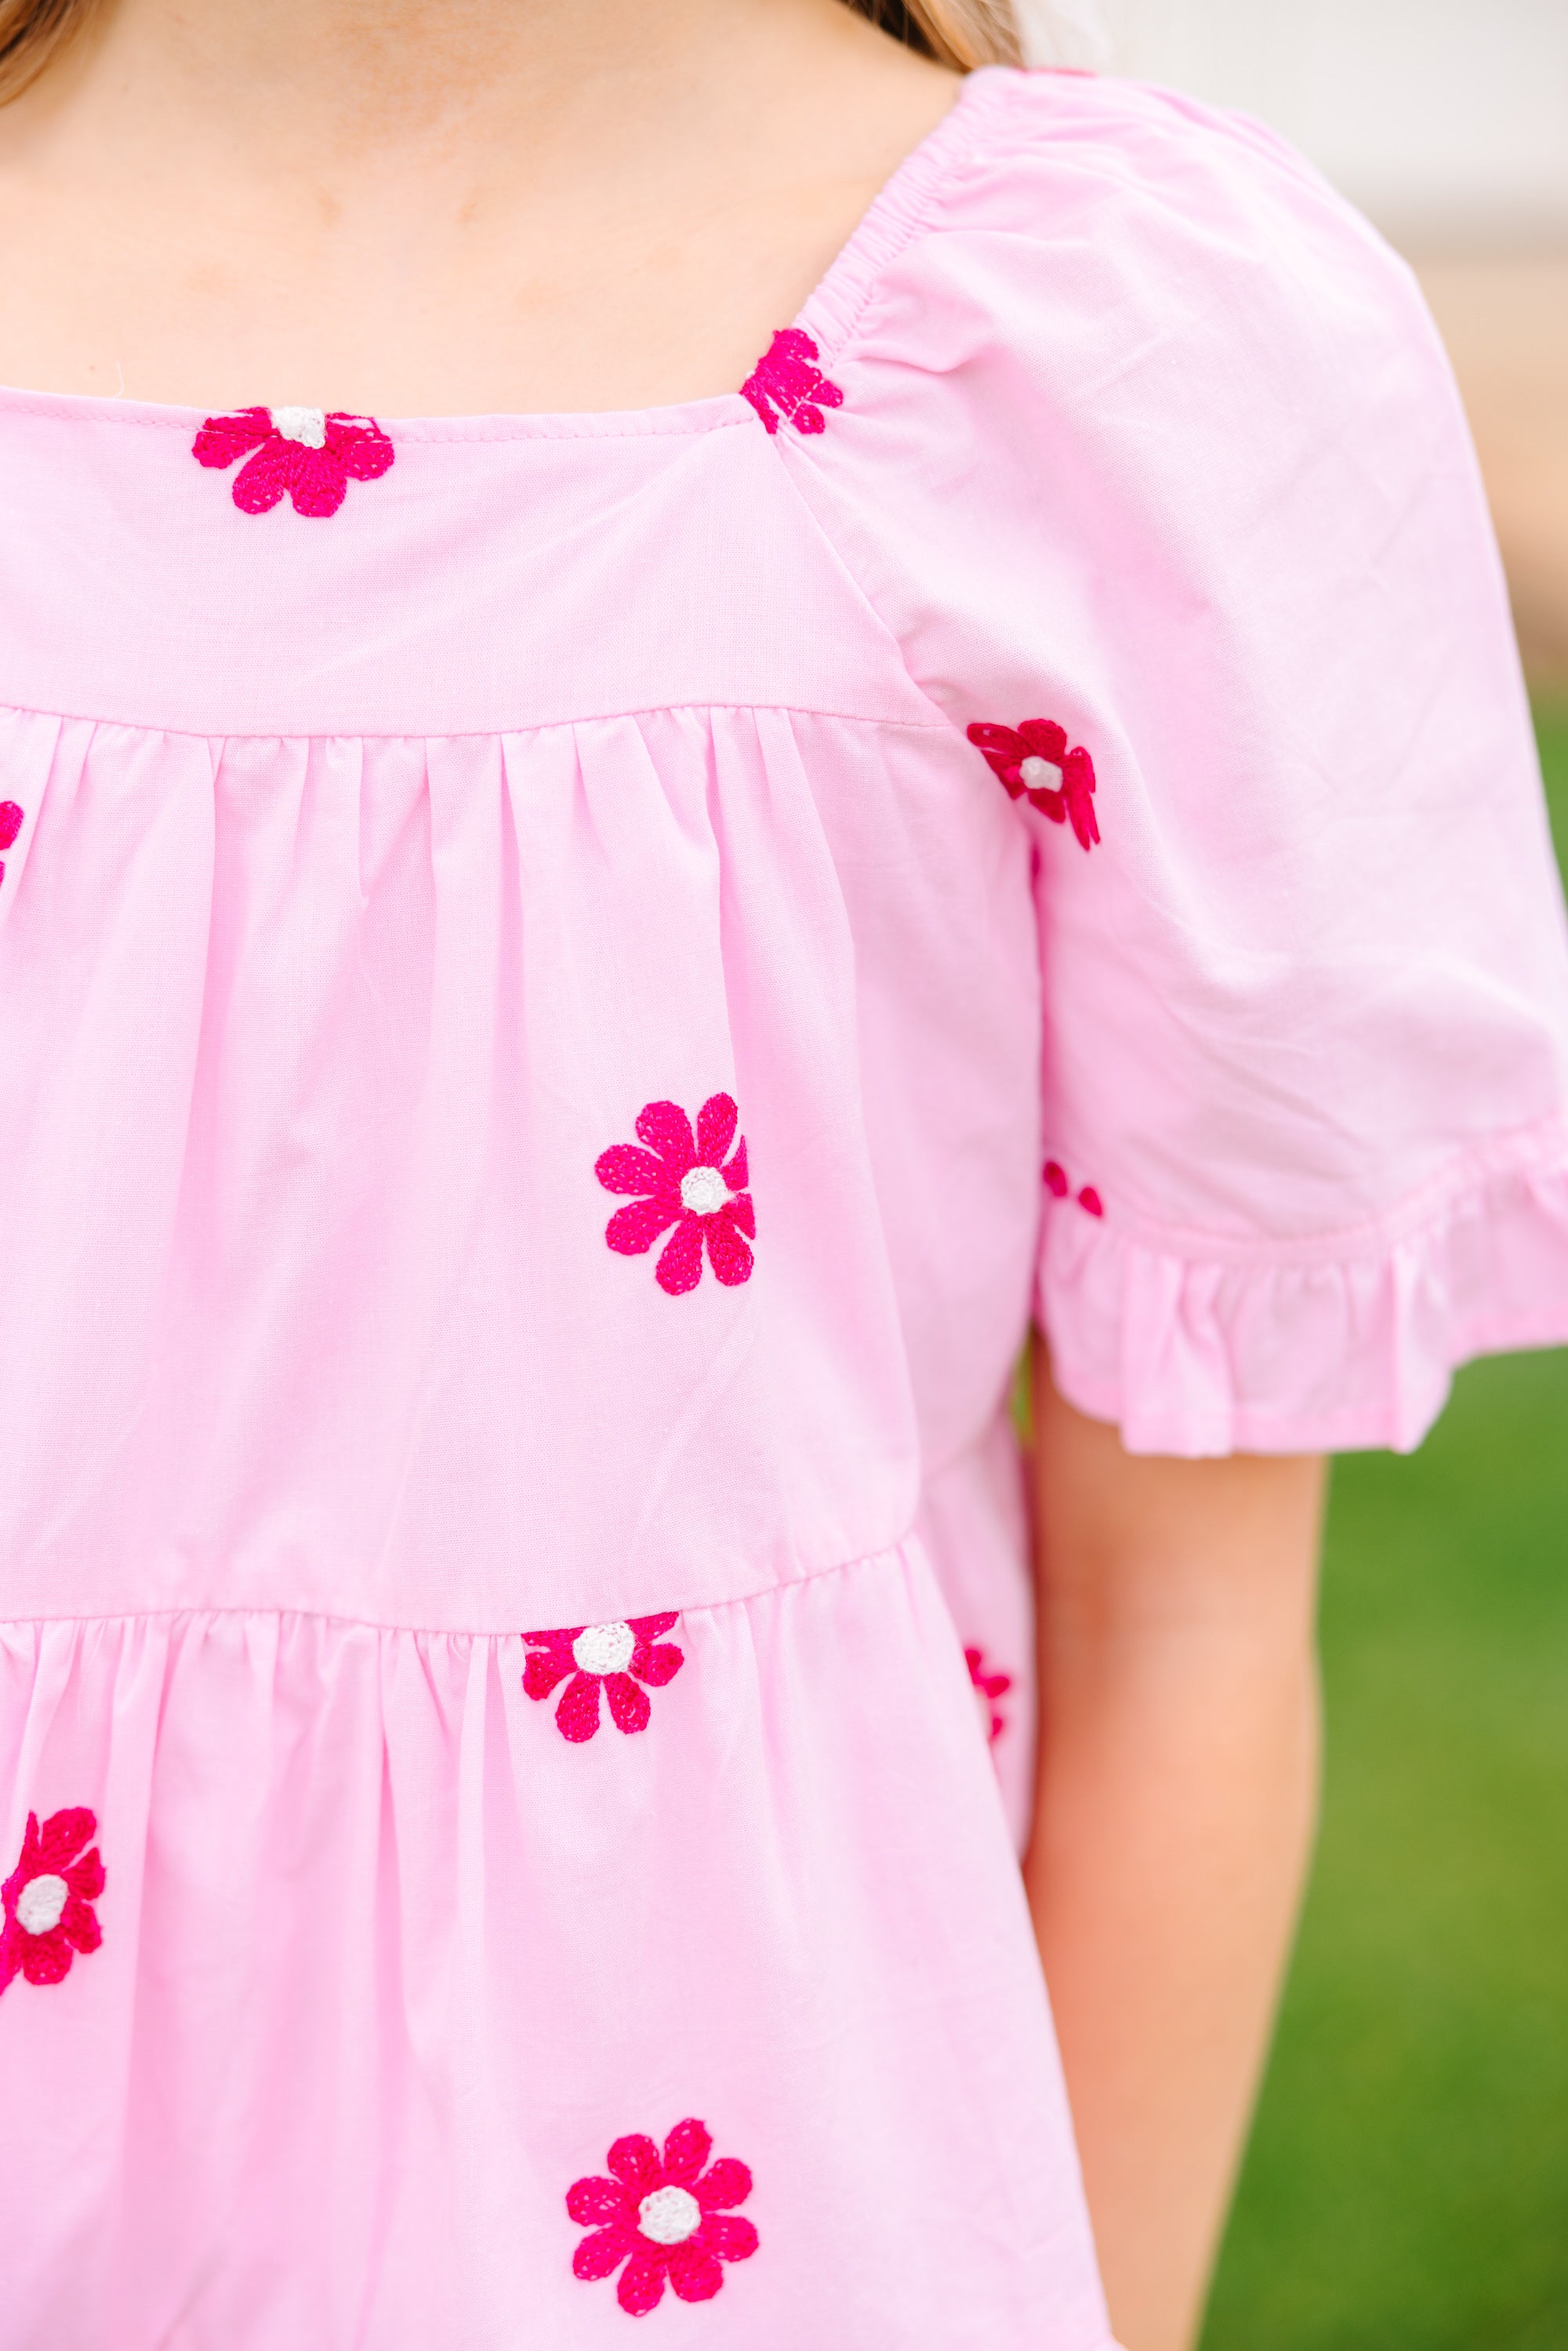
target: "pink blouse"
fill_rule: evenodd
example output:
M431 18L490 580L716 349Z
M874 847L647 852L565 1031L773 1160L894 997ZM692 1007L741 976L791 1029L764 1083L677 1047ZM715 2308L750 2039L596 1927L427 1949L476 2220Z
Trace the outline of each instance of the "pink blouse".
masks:
M742 392L648 413L384 422L261 406L232 417L22 392L0 394L0 1144L5 1223L0 1291L0 2096L27 2158L0 2165L0 2337L52 2351L591 2351L663 2299L673 2342L717 2295L727 2346L1103 2351L1109 2343L1044 1995L1009 1841L1026 1822L1032 1721L1022 1495L1008 1392L1031 1314L1066 1396L1152 1452L1414 1445L1470 1353L1568 1339L1568 943L1498 565L1458 399L1408 273L1299 160L1257 127L1133 85L992 70L903 168Z

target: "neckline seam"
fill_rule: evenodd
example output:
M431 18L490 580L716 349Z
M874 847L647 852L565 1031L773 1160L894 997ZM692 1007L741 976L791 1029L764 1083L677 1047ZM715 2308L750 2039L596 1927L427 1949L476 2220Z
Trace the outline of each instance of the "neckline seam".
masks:
M541 440L673 438L736 427L754 421L754 411L740 391L728 391L639 409L480 413L375 420L397 444L501 444L527 439ZM171 402L144 402L95 395L0 386L0 415L33 416L49 422L78 424L112 424L125 428L191 434L212 418L237 414L239 411L210 411ZM486 432L468 428L498 423L502 429Z
M982 134L1006 91L1029 78L1027 70L991 65L967 73L951 107L884 180L793 316L792 325L811 336L824 356L835 363L852 341L886 270L931 224L959 173L972 162ZM636 408L494 412L376 418L394 443L437 445L691 437L758 421L744 391L735 389ZM153 431L197 432L209 416L238 412L207 410L182 402L139 402L109 395L0 385L0 413L75 425L110 423ZM466 428L488 423L504 428L485 433Z

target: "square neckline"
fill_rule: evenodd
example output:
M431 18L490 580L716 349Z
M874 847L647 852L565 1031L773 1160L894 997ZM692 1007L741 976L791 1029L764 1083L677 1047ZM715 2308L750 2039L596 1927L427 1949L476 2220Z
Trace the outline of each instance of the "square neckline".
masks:
M954 172L969 157L1001 91L1024 77L1030 69L986 65L966 74L947 111L894 168L872 199L789 323L815 340L825 360L842 350L883 269L927 220ZM467 413L376 419L384 432L405 443L474 443L536 439L543 441L694 434L757 421L744 393L735 389L684 401L633 408ZM213 412L185 403L134 401L120 395L71 393L0 385L0 416L47 417L63 423L119 424L194 433Z

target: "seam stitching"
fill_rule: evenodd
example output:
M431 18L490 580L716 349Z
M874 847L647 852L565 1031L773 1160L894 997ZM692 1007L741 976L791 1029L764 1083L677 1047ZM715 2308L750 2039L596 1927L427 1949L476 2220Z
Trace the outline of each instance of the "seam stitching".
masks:
M1181 1259L1187 1264L1267 1270L1296 1267L1332 1270L1350 1256L1371 1258L1402 1242L1436 1233L1452 1216L1496 1184L1541 1178L1568 1182L1568 1127L1556 1118L1497 1139L1464 1155L1383 1217L1306 1237L1281 1237L1257 1242L1182 1228L1164 1228L1125 1216L1084 1228L1092 1246L1105 1245Z
M99 731L116 728L141 736L162 736L207 744L340 742L423 744L505 740L626 719L653 718L684 712L747 716L764 713L928 734L951 728L951 723L939 711L934 719L888 716L794 704L702 699L646 705L493 727L368 732L348 727L316 729L203 729L0 702L0 716L89 726ZM922 690L901 665L901 672L918 694ZM864 593L847 573L863 604ZM892 644L897 643L878 620Z
M401 1624L311 1608L268 1603L215 1604L193 1602L155 1608L128 1608L85 1613L41 1613L0 1618L0 1633L12 1626L91 1625L155 1622L167 1623L183 1618L231 1619L256 1616L340 1626L344 1630L473 1642L526 1641L526 1631L515 1627L480 1628ZM683 1618L736 1610L861 1566L873 1566L903 1560L918 1542L913 1525L895 1541L722 1599L674 1604L674 1613ZM666 1597L663 1609L653 1613L668 1613L672 1604Z

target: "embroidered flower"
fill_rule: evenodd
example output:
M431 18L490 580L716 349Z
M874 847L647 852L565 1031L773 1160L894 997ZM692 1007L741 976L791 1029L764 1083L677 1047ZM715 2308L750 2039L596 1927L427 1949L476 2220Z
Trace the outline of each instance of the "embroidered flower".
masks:
M682 1648L659 1639L677 1624L674 1612L627 1620L523 1635L532 1647L524 1674L524 1689L532 1699L546 1700L565 1677L571 1676L555 1715L562 1736L578 1744L594 1737L600 1726L600 1692L602 1686L613 1720L624 1734L638 1732L648 1727L652 1706L640 1682L654 1688L667 1686L685 1661Z
M799 328L778 329L768 350L740 389L771 435L777 433L781 418L787 418L804 434L821 434L825 429L824 409L838 409L843 402L842 390L824 376L818 368L819 346Z
M622 2309L642 2316L660 2304L667 2278L677 2297L688 2303L711 2300L725 2283L721 2264L748 2259L758 2248L758 2234L750 2220L728 2210L747 2199L754 2184L747 2166L731 2158L721 2158L706 2168L713 2141L704 2123L691 2117L677 2124L664 2141L662 2156L651 2138L637 2134L616 2140L607 2158L611 2176L580 2178L567 2192L567 2210L572 2220L593 2230L576 2247L572 2267L580 2281L602 2280L625 2262L616 2291Z
M224 469L246 457L233 485L233 502L245 512L256 515L275 507L287 492L298 515L312 517L332 517L343 503L349 479L370 480L384 475L394 462L393 444L372 419L299 406L256 407L206 420L196 435L192 452L204 466Z
M18 1866L0 1888L0 1993L19 1972L35 1986L58 1983L68 1973L76 1953L90 1953L99 1947L102 1934L91 1906L104 1892L105 1872L96 1845L83 1851L98 1829L93 1812L78 1807L56 1812L40 1828L37 1815L30 1813Z
M1017 730L990 723L974 723L967 727L967 739L981 749L988 764L1013 799L1025 796L1052 821L1060 823L1070 818L1076 838L1086 852L1101 839L1093 806L1096 780L1091 755L1081 747L1070 747L1065 730L1051 720L1025 719Z
M0 853L8 851L16 841L25 819L25 812L21 806L14 801L7 800L0 803ZM4 880L5 871L3 855L0 855L0 883Z
M669 1226L676 1228L656 1261L656 1280L672 1297L693 1290L701 1280L704 1243L716 1277L726 1286L737 1286L750 1279L754 1259L747 1241L757 1237L745 1138L735 1139L737 1106L727 1093L709 1097L698 1113L695 1140L689 1116L673 1102L646 1103L636 1120L636 1131L646 1149L619 1144L602 1153L595 1165L598 1180L609 1192L640 1196L611 1217L604 1236L611 1249L628 1255L644 1254Z
M965 1649L964 1654L972 1684L983 1703L982 1710L988 1724L988 1738L993 1744L1006 1729L1006 1718L998 1709L997 1703L1012 1687L1012 1677L1005 1672L987 1672L984 1650L971 1646Z
M1047 1189L1055 1199L1067 1198L1071 1188L1066 1173L1061 1165L1054 1160L1047 1160L1042 1170L1042 1178ZM1077 1194L1078 1205L1092 1216L1102 1218L1104 1213L1103 1200L1093 1186L1083 1186Z

